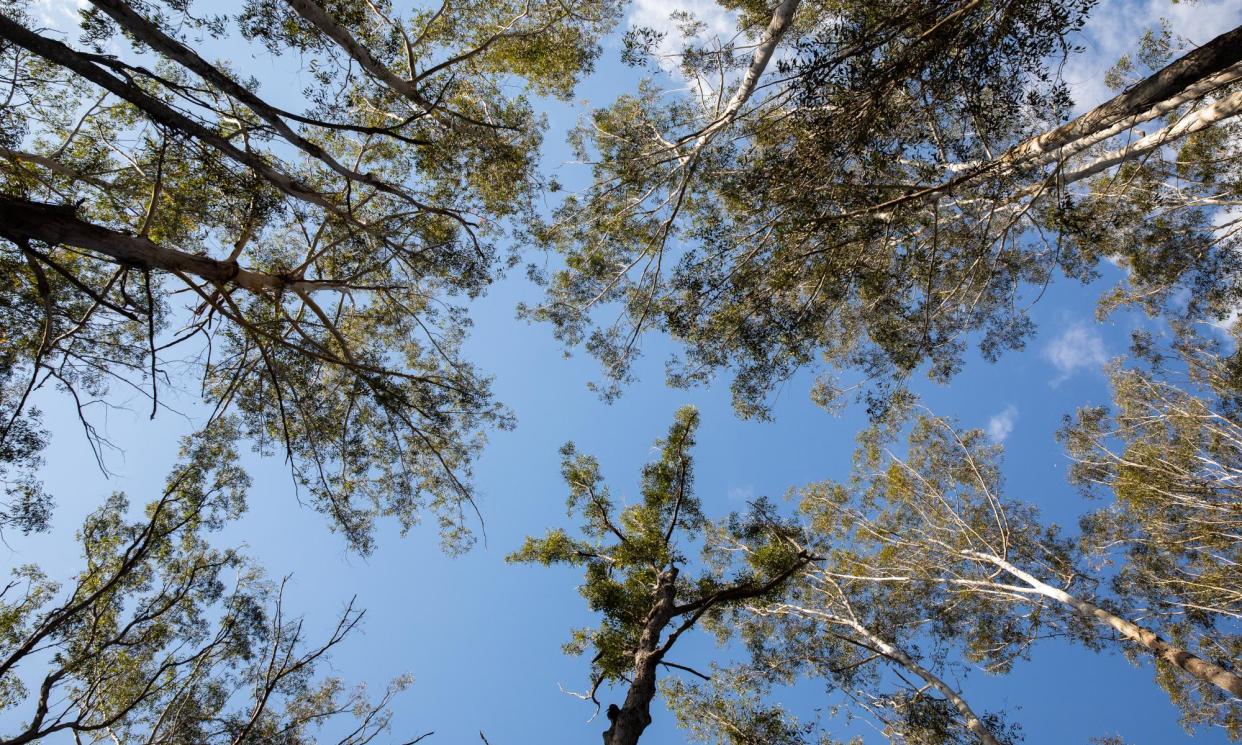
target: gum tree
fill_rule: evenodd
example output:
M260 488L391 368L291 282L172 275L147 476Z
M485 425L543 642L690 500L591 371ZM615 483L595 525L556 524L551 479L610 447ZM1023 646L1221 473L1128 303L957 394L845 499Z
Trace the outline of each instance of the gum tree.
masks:
M222 420L217 427L186 442L182 461L171 472L165 490L134 522L126 497L117 493L86 519L78 537L85 565L63 588L32 564L14 569L0 596L0 709L11 710L23 722L0 734L0 742L16 745L72 735L75 742L216 743L231 745L323 741L316 733L341 732L340 745L362 745L389 729L391 698L409 683L399 678L375 699L320 671L328 653L358 627L364 613L349 603L324 641L311 642L300 618L289 617L283 606L283 582L274 587L243 554L211 546L210 534L242 512L248 479L237 467L230 422Z
M1089 496L1106 502L1082 520L1086 550L1117 567L1109 584L1128 612L1160 626L1173 643L1226 667L1235 675L1229 689L1235 700L1221 696L1203 680L1182 675L1178 663L1158 667L1157 680L1180 707L1188 723L1226 720L1235 738L1242 727L1237 699L1242 697L1236 662L1242 655L1242 588L1237 569L1242 560L1242 549L1237 538L1242 527L1242 498L1237 483L1242 471L1242 429L1238 424L1237 369L1233 359L1220 357L1211 344L1185 335L1169 350L1161 350L1150 337L1139 335L1136 346L1141 353L1131 364L1112 368L1113 407L1082 407L1059 433L1074 461L1070 476Z
M898 458L873 431L865 440L854 476L849 482L819 484L803 490L801 512L810 521L806 549L827 557L823 563L806 568L781 602L749 610L764 625L774 616L794 619L767 631L777 641L773 661L790 648L794 659L810 659L798 649L807 639L839 654L826 656L829 667L841 667L862 653L836 638L840 630L855 637L880 660L906 668L952 705L954 717L984 742L991 742L958 694L933 675L922 675L907 648L920 648L939 665L949 654L999 673L1036 651L1038 640L1050 634L1068 636L1095 650L1113 648L1152 662L1188 724L1211 723L1237 738L1242 680L1226 650L1237 648L1236 625L1223 616L1186 635L1176 606L1188 587L1176 585L1180 573L1173 569L1164 575L1172 584L1152 584L1160 600L1150 607L1126 580L1147 570L1141 559L1147 547L1139 522L1114 535L1114 547L1134 541L1135 557L1118 556L1120 572L1112 590L1092 568L1085 550L1101 537L1098 514L1086 520L1085 545L1040 520L1036 507L1005 495L997 459L1000 451L979 430L959 431L945 419L920 415L909 433L907 453ZM1132 498L1120 490L1115 496L1122 505ZM886 631L866 635L871 623Z
M643 468L640 502L618 509L603 481L596 458L579 453L571 443L562 448L562 472L570 491L567 502L570 514L583 519L577 535L558 527L541 538L530 538L508 560L521 563L566 564L584 568L586 578L580 590L591 610L603 616L599 628L576 630L566 650L579 655L594 651L591 664L591 689L583 696L595 702L601 685L625 682L623 705L610 704L607 714L611 724L603 736L606 745L635 745L652 721L650 708L656 695L660 668L703 674L669 659L678 638L701 622L709 622L728 607L771 594L812 559L809 554L797 550L780 524L766 524L750 562L732 577L705 568L691 573L686 550L710 527L693 490L692 448L699 415L690 407L679 410L666 438L657 442L659 459Z
M498 244L509 222L529 211L542 126L531 95L566 96L597 55L597 39L616 21L617 4L608 0L446 3L438 8L406 10L367 0L248 0L234 12L179 2L100 0L83 9L78 39L39 26L27 2L0 3L0 62L6 71L0 147L0 260L6 280L1 444L19 454L8 461L19 468L38 424L28 398L37 388L56 386L76 402L95 448L108 444L92 426L86 408L119 386L147 396L155 416L162 388L200 388L209 406L241 414L245 438L289 458L294 477L357 549L368 550L373 519L391 514L408 528L426 507L437 516L448 545L469 543L470 465L488 428L509 426L512 418L491 396L488 379L461 356L461 343L469 324L463 302L481 293L505 266ZM303 92L281 90L218 58L228 45L245 49L301 80Z
M1130 275L1106 304L1129 300L1161 312L1182 312L1178 298L1193 288L1192 318L1223 318L1237 294L1236 220L1214 218L1237 203L1236 115L1242 111L1242 28L1184 52L1171 35L1156 29L1109 75L1117 96L1071 120L1068 90L1055 73L1075 50L1073 42L1093 3L1073 0L960 1L916 3L721 3L738 17L740 41L714 46L691 36L679 45L648 30L631 33L629 54L637 63L657 58L690 82L677 94L651 81L595 113L576 135L580 158L593 166L592 185L567 199L541 236L566 265L547 278L547 299L526 309L527 316L552 323L561 339L598 355L612 384L626 382L644 332L665 332L685 345L668 378L680 386L704 381L722 368L731 370L735 405L744 416L764 416L769 392L800 368L827 363L816 397L834 402L857 382L876 415L917 369L942 382L955 374L972 339L986 358L1023 345L1034 329L1025 309L1059 273L1089 281L1105 256L1124 264ZM857 380L838 381L836 369Z

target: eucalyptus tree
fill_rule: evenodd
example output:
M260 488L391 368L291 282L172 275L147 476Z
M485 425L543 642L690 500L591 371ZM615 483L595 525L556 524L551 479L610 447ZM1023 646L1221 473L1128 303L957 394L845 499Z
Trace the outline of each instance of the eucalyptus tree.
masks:
M539 538L528 537L521 549L508 558L515 562L582 566L586 579L580 590L592 611L603 616L598 629L576 629L565 650L578 655L593 650L590 690L582 696L597 704L600 685L625 682L623 705L610 704L606 713L611 724L603 737L606 745L634 745L652 721L650 707L657 693L658 672L661 667L704 675L669 658L678 638L701 622L710 622L730 606L770 595L813 558L789 540L788 527L771 520L750 527L753 547L744 566L730 578L705 566L691 577L687 546L711 528L693 491L692 449L699 418L694 408L679 409L667 437L656 443L660 458L642 469L641 501L619 509L604 484L596 458L578 452L571 442L562 448L562 472L569 489L568 512L583 519L577 536L560 527Z
M758 743L753 722L775 722L802 737L812 730L773 702L781 700L780 691L812 681L824 686L830 705L821 706L834 719L863 719L892 741L903 743L1015 743L1022 740L1021 726L1001 712L985 711L971 701L971 673L1004 674L1042 633L1040 618L1015 612L956 580L943 579L942 573L955 571L933 536L928 547L904 540L911 534L923 537L938 508L923 492L897 492L888 481L905 478L903 470L883 461L883 428L865 431L852 480L846 484L820 483L801 489L798 527L787 536L803 552L817 556L774 595L737 605L720 624L722 631L743 643L749 656L710 682L669 685L673 708L702 742ZM931 447L932 422L918 422L911 436L911 462L938 484L953 478L954 469ZM746 532L721 533L707 548L714 562L726 566L753 550ZM1049 547L1048 532L1014 513L1005 528ZM990 519L990 514L960 511L966 521ZM985 464L978 478L995 479L997 474ZM701 725L691 724L694 717L707 717Z
M930 732L969 732L985 743L1002 739L987 718L976 713L939 670L952 669L954 660L981 666L989 673L1005 672L1032 653L1041 637L1066 635L1091 649L1118 648L1137 659L1150 659L1188 725L1206 723L1222 727L1232 739L1242 734L1242 676L1236 668L1237 623L1206 624L1195 636L1180 631L1177 604L1186 588L1155 586L1147 588L1163 595L1152 611L1133 601L1140 598L1128 584L1125 560L1113 593L1091 567L1083 545L1042 521L1035 506L1004 496L997 458L1000 451L978 430L959 432L947 420L921 415L913 424L904 458L894 455L876 429L864 437L854 476L846 483L825 482L803 489L800 510L808 524L801 548L825 559L804 569L779 600L748 607L739 626L758 651L751 666L758 671L781 670L775 661L797 660L797 669L822 677L844 691L868 691L867 705L891 728L931 725ZM889 666L916 683L914 701L934 693L938 700L920 711L885 705L889 699L871 692L886 679L863 672L868 664ZM1143 554L1143 530L1131 524L1116 540L1137 540L1136 553ZM886 711L916 715L894 723ZM1237 585L1235 572L1223 584ZM1178 581L1176 570L1162 578Z
M389 730L391 698L409 683L400 678L372 700L363 688L348 688L340 679L320 673L330 651L358 627L364 613L349 603L323 642L310 643L302 619L290 617L283 609L283 582L275 586L240 552L213 547L210 534L243 511L248 478L237 466L232 423L223 419L216 427L185 442L182 461L172 470L163 493L146 507L142 518L133 522L126 497L116 493L86 519L78 535L85 565L64 588L33 564L15 568L0 594L0 705L8 720L0 742L15 745L71 736L77 743L300 743L322 741L338 735L341 745L362 745Z
M1111 372L1114 406L1083 407L1060 433L1074 461L1070 476L1087 494L1109 500L1105 506L1090 513L1083 521L1084 544L1090 552L1117 564L1110 585L1129 611L1161 626L1176 645L1197 649L1200 656L1226 662L1236 677L1242 653L1242 540L1242 493L1237 482L1242 472L1242 429L1239 425L1237 363L1217 356L1210 343L1183 337L1169 360L1147 337L1140 336L1138 345L1149 364L1116 365ZM1165 667L1157 678L1192 721L1213 721L1227 705L1214 696L1204 696L1198 683ZM1238 706L1234 700L1232 726L1235 736L1242 727ZM1242 696L1242 685L1230 688L1235 697Z
M1057 272L1089 280L1103 257L1125 264L1130 274L1115 301L1134 300L1165 311L1194 286L1196 318L1223 317L1237 294L1236 220L1215 218L1238 201L1237 115L1242 109L1242 29L1231 30L1175 59L1178 41L1160 30L1147 35L1110 75L1119 95L1068 122L1072 100L1058 75L1093 4L1088 0L958 0L905 3L847 2L811 5L792 0L775 4L721 3L738 17L739 38L728 44L707 45L691 37L672 60L666 56L667 40L649 29L629 35L628 59L673 61L687 83L679 95L650 81L592 115L575 136L580 158L593 164L593 181L582 193L568 197L541 237L565 257L565 267L547 279L547 297L525 314L551 323L566 344L583 344L601 359L614 385L627 380L644 332L661 330L685 345L670 370L670 382L689 385L731 367L735 404L744 415L763 415L771 388L818 359L861 376L878 414L909 374L921 368L940 381L956 372L972 337L986 358L1023 345L1033 329L1025 308ZM819 398L835 401L845 390L830 370L815 390Z
M510 222L530 211L542 125L531 96L568 96L577 77L593 65L599 39L620 12L616 0L490 0L401 9L384 0L245 0L233 8L183 2L100 0L83 8L79 39L39 26L38 4L9 0L0 5L0 64L5 69L0 152L0 248L4 285L3 405L5 453L37 450L29 394L54 384L76 401L94 446L105 444L85 411L119 385L148 396L153 417L163 402L160 387L199 387L215 412L238 411L246 438L288 456L294 476L357 548L368 549L373 518L391 513L407 528L426 506L435 513L451 546L469 541L470 465L488 427L509 425L511 415L490 396L489 379L462 357L461 344L469 322L463 302L483 292L506 264L498 243ZM223 61L240 50L295 77L304 90L255 78L241 65Z
M713 666L709 682L701 683L672 678L662 681L661 690L670 709L685 732L687 741L727 743L731 745L758 745L770 743L774 745L838 745L839 741L824 732L816 733L814 724L801 722L780 705L773 702L770 689L764 685L761 675L737 666L721 668ZM860 745L857 738L849 740L849 745Z

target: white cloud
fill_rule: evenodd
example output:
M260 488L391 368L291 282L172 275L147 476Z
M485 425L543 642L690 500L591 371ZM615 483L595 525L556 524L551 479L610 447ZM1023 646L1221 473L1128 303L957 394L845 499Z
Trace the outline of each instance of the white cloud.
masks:
M723 8L714 0L635 0L631 7L628 23L629 28L648 27L665 34L656 49L663 70L675 78L684 79L677 55L689 44L702 47L725 46L738 35L738 13ZM702 79L686 80L704 101L716 97L718 81ZM673 19L673 15L680 12L688 14L704 26L690 39L684 38L679 22ZM732 81L726 81L726 87Z
M1059 376L1052 381L1052 385L1057 385L1081 370L1095 370L1103 366L1108 359L1101 336L1097 330L1079 321L1067 327L1062 333L1043 349L1043 357L1057 369Z
M679 12L687 13L707 26L697 37L701 40L715 37L725 41L737 31L737 14L723 8L714 0L637 0L633 3L628 23L630 27L649 27L666 34L664 44L675 45L679 43L680 31L677 24L672 19L673 14Z
M46 27L64 32L74 32L78 29L81 18L80 12L90 6L89 0L35 0L31 5L30 9L35 17Z
M995 442L1000 443L1004 442L1013 431L1018 415L1018 409L1010 403L1000 412L990 418L986 428L989 437Z
M754 497L754 489L753 485L746 485L742 486L732 486L728 488L727 493L728 498L732 501L751 501Z

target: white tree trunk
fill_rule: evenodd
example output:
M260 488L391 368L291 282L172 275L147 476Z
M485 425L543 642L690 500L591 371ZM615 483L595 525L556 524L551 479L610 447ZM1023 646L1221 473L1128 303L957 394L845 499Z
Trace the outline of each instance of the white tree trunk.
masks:
M750 62L733 96L712 122L699 133L691 152L696 153L704 148L718 133L731 125L754 92L760 79L791 24L794 16L800 4L800 0L782 0L775 10L768 26L754 51Z
M867 640L868 644L919 677L942 694L962 715L966 728L978 737L983 745L1000 745L979 717L957 691L929 670L920 665L900 650L872 633L865 627L851 620L847 625Z
M1108 152L1090 163L1063 174L1062 183L1072 183L1096 174L1136 156L1146 154L1176 140L1214 125L1228 118L1242 114L1242 90L1211 104L1191 112L1175 123L1125 146Z
M990 563L1002 569L1023 582L1039 594L1067 605L1086 617L1093 618L1117 631L1125 638L1147 649L1157 657L1197 678L1220 688L1236 698L1242 699L1242 677L1200 658L1186 650L1169 643L1154 632L1115 615L1087 601L1079 599L1060 589L1047 584L998 556L981 552L965 551L964 556Z

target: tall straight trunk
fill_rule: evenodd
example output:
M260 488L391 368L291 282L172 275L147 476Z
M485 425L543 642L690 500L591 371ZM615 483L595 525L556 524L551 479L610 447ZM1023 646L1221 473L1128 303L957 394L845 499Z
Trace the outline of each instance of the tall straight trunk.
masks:
M979 552L964 552L966 556L993 564L1019 579L1039 594L1067 605L1082 615L1096 620L1114 629L1125 638L1148 650L1156 657L1202 681L1218 687L1238 699L1242 699L1242 676L1224 669L1162 639L1157 633L1117 616L1094 604L1077 598L1062 590L1047 584L998 556Z
M1089 162L1057 174L1057 183L1063 187L1098 174L1110 168L1146 155L1180 139L1213 126L1224 120L1242 114L1242 90L1225 97L1212 104L1188 113L1175 122L1154 133L1145 136L1123 147L1106 152ZM1016 212L1025 208L1022 200L1039 195L1047 190L1048 183L1035 183L1014 193L1003 201L1001 208Z
M769 24L754 50L751 59L735 92L724 108L707 127L703 129L696 139L692 151L696 153L702 150L717 134L730 126L737 117L756 89L759 81L790 26L801 0L782 0L775 9Z
M671 568L660 574L655 591L656 601L646 617L634 656L634 675L623 704L607 731L603 733L604 745L637 745L642 734L651 722L650 705L656 694L657 668L664 654L661 644L662 632L674 616L677 569Z
M851 620L841 619L839 620L868 641L866 642L887 657L916 675L938 691L955 707L964 719L966 728L980 739L981 745L1000 745L990 731L961 695L943 680L911 658L899 649L874 634L864 626Z
M1000 161L1022 162L1067 146L1081 139L1123 123L1152 109L1168 99L1178 96L1202 80L1215 76L1242 61L1242 26L1221 35L1188 53L1124 92L1065 124L1017 145L1001 156Z
M1196 132L1206 129L1226 119L1242 114L1242 91L1238 91L1210 105L1194 111L1181 118L1175 123L1125 146L1103 154L1098 158L1080 167L1061 175L1062 183L1070 183L1090 177L1125 161L1144 155Z
M887 212L903 205L955 190L983 177L1009 175L1020 169L1047 162L1061 155L1073 155L1088 146L1172 110L1175 102L1179 105L1207 94L1238 80L1238 67L1242 62L1242 27L1237 27L1196 48L1126 91L1065 124L1020 142L993 159L966 169L956 176L940 183L867 207L841 214L817 218L816 222L834 222L850 217Z

